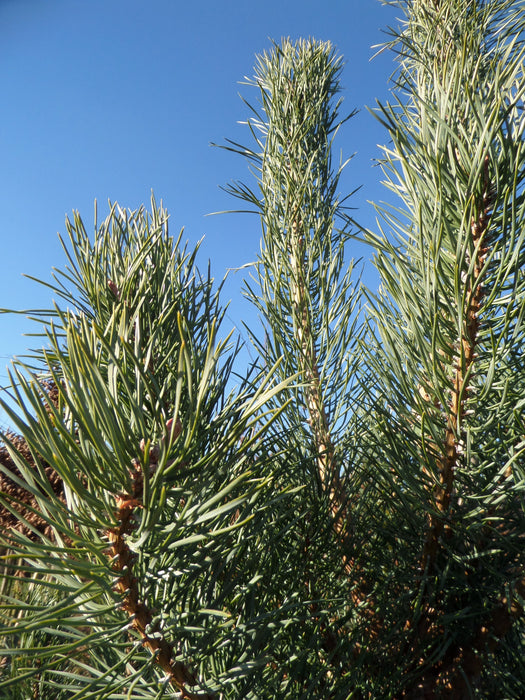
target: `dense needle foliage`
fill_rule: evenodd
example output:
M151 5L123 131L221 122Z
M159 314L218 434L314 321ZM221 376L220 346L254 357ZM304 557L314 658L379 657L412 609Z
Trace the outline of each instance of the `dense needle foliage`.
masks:
M332 143L344 121L339 83L343 62L328 42L285 40L258 57L251 86L259 98L248 103L250 145L226 144L250 162L254 184L234 183L227 189L258 213L262 227L261 249L245 292L258 311L262 328L249 330L258 359L240 378L234 337L222 336L221 286L195 268L196 253L169 234L167 213L152 200L150 213L114 207L90 237L78 215L67 222L66 267L54 273L55 308L30 312L41 328L44 348L12 364L11 402L2 402L15 428L0 445L0 512L3 528L0 555L0 695L7 698L336 698L520 698L525 687L524 570L525 518L525 221L524 4L517 0L400 0L394 3L404 15L388 44L397 59L392 102L374 110L387 132L381 165L395 204L380 207L377 231L367 230L351 217L339 190L344 163L333 165ZM376 293L362 286L349 259L355 238L371 246L381 282Z

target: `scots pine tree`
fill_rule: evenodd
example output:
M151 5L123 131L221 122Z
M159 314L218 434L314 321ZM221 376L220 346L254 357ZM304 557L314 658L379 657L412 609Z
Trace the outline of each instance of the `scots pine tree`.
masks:
M398 676L388 692L399 693L398 686L413 697L521 697L525 680L523 655L525 419L524 384L525 239L524 48L524 3L494 0L484 2L416 0L400 4L406 15L402 30L392 38L398 61L394 102L377 110L392 142L384 150L384 172L397 203L382 210L383 227L378 234L365 234L374 247L382 285L371 306L367 364L374 378L368 452L377 493L376 508L388 515L378 523L380 556L388 574L377 589L384 602L373 618L388 633L379 639L380 648L388 642Z
M278 514L281 495L265 467L265 456L258 455L259 433L272 417L271 409L262 410L276 388L269 387L271 372L232 394L226 389L235 355L227 338L217 338L223 313L210 275L200 276L195 266L195 253L169 234L167 213L152 201L152 213L124 211L115 205L90 239L78 214L68 223L67 268L55 274L56 308L33 314L43 326L47 346L12 368L13 397L19 407L5 406L18 432L5 435L1 454L3 542L2 571L2 698L210 698L261 662L253 646L253 633L238 616L257 586L257 577L245 578L258 554L255 535L239 531L255 524L269 507Z
M44 329L45 349L12 366L12 391L17 410L5 405L19 434L5 434L0 454L2 519L1 692L9 698L520 698L525 685L524 640L525 289L524 6L518 0L402 0L394 3L404 15L388 43L397 60L392 103L376 108L389 140L381 158L391 204L378 206L378 230L367 230L351 219L339 190L343 163L333 165L333 142L343 122L339 80L343 63L328 42L285 40L257 58L249 120L250 145L227 144L249 160L256 184L233 184L228 189L258 212L262 228L261 249L246 290L262 324L250 330L257 361L231 391L236 355L228 339L220 340L220 285L196 269L196 253L169 235L166 212L152 201L151 214L114 209L89 237L79 216L68 223L67 268L54 276L55 309L31 313ZM381 282L377 292L362 287L350 258L356 237L371 245Z

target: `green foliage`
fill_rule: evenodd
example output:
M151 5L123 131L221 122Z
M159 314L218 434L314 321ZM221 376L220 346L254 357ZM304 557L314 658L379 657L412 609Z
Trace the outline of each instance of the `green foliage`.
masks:
M396 79L399 100L376 111L392 139L383 161L388 186L397 196L397 206L380 210L388 229L366 237L376 249L382 288L373 305L371 337L364 346L369 364L380 379L376 388L372 429L376 439L372 468L392 516L389 530L404 566L397 569L392 581L410 620L405 645L423 652L419 663L407 657L407 673L424 678L427 685L449 682L460 688L459 668L466 674L464 696L489 688L497 676L500 690L516 698L523 680L523 666L517 679L507 678L509 654L519 660L523 641L519 633L500 636L489 628L497 615L503 628L522 613L520 598L523 594L523 496L524 478L523 346L525 298L525 205L523 183L525 167L523 95L524 89L523 4L514 2L415 2L410 4L403 33L393 38L400 65ZM486 668L487 678L477 679L481 668ZM434 657L443 660L436 670ZM412 567L406 564L412 549Z
M269 387L271 373L233 395L225 394L234 356L227 354L227 341L215 340L222 313L210 277L200 278L194 268L195 252L189 254L168 234L166 213L153 204L152 216L113 209L91 244L78 215L68 226L70 245L67 271L57 275L57 295L67 302L67 309L57 307L46 329L48 345L40 358L41 372L28 372L28 366L13 366L13 387L21 415L5 406L24 441L26 455L12 435L5 438L8 454L43 521L42 533L25 517L26 532L11 532L8 542L16 566L4 575L14 582L3 606L7 662L11 659L12 676L1 681L1 688L20 687L28 694L38 685L41 697L93 697L160 697L179 657L190 658L206 690L212 648L214 689L220 687L223 676L245 672L236 652L252 642L236 623L240 589L247 595L258 582L247 579L238 559L250 562L253 536L245 531L271 505L278 511L281 494L265 471L258 433L273 415L261 409L277 388ZM170 640L173 669L154 664L143 638ZM51 490L45 466L50 464L63 482L62 493ZM29 591L29 601L22 606L15 591ZM4 496L1 501L8 510L17 507ZM50 400L49 379L57 396ZM145 622L133 627L143 614Z
M19 434L7 433L0 454L0 506L5 531L1 549L0 626L1 693L7 698L470 698L519 698L525 683L524 634L525 279L524 4L515 0L399 0L405 18L388 43L398 59L393 102L375 110L390 139L381 163L396 205L377 207L381 220L376 233L353 224L338 190L343 167L332 165L332 143L342 123L339 81L343 63L328 42L286 40L258 58L252 82L260 97L247 122L253 145L227 144L250 162L256 186L234 183L228 189L260 215L262 247L246 292L260 315L262 331L250 330L258 359L232 390L237 350L221 338L221 285L196 270L196 253L169 235L166 212L152 200L151 213L114 208L90 238L78 214L68 225L67 268L54 274L55 309L29 312L40 325L45 347L11 366L13 405L2 402ZM372 245L381 283L376 295L361 286L346 250L353 235Z

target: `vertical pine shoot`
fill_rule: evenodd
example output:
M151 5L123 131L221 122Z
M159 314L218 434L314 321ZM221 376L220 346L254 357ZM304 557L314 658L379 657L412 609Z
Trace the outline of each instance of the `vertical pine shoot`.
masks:
M346 538L349 505L344 482L349 453L344 461L342 445L352 413L356 295L352 278L352 263L345 259L345 244L348 238L343 204L338 193L339 179L345 163L334 169L332 162L333 141L342 122L340 118L339 79L343 63L329 43L302 40L295 43L285 40L257 58L255 77L249 84L259 89L260 105L248 123L256 145L250 149L233 143L233 149L247 157L254 166L258 187L257 193L244 185L233 185L229 191L255 206L260 214L263 235L255 285L249 285L248 295L261 313L265 339L255 341L259 348L262 362L270 366L281 359L280 370L285 377L297 376L294 400L285 413L287 435L285 439L314 464L313 476L326 496L334 526L341 538Z
M394 33L392 45L399 58L395 103L380 107L378 115L392 137L383 162L388 187L399 197L400 205L381 210L385 231L368 239L377 249L376 263L381 276L381 293L375 302L374 333L378 340L368 358L378 377L376 409L377 471L394 497L392 524L399 570L397 584L406 608L405 641L396 648L406 659L406 683L431 697L453 692L452 698L490 691L497 676L513 693L517 687L513 675L522 664L523 576L523 475L525 419L522 393L525 378L523 360L525 292L524 105L523 3L506 1L418 0L397 3L407 15L400 33Z

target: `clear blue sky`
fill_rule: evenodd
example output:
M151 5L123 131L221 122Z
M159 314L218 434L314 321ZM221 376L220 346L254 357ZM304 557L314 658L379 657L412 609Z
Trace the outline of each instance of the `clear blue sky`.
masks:
M203 268L211 258L214 276L221 279L228 268L237 268L255 259L259 246L260 224L255 216L229 215L206 217L208 213L238 206L218 187L234 179L250 180L245 161L209 145L228 138L247 143L247 129L236 123L248 114L237 93L254 100L256 92L238 84L246 74L251 77L255 54L270 47L270 39L312 37L331 41L347 61L342 78L346 112L358 107L360 114L345 125L338 143L345 157L357 152L341 184L344 194L363 184L363 190L353 198L359 220L372 227L375 215L366 200L384 198L379 169L371 167L387 135L365 108L387 98L394 57L386 52L371 61L373 46L385 40L381 29L395 22L395 12L376 0L270 0L257 4L236 0L180 2L173 0L0 0L0 232L3 263L0 279L0 307L20 309L50 305L46 289L22 277L23 273L49 280L51 268L65 263L56 232L64 233L65 215L78 208L88 229L92 228L94 199L104 214L108 199L132 209L149 202L151 189L170 211L170 227L175 234L183 225L190 243L205 236L200 259ZM5 366L13 354L21 354L35 340L21 336L32 329L23 318L0 315L0 385L7 381ZM228 323L236 326L250 311L240 297L241 273L232 276L225 291L232 301Z

